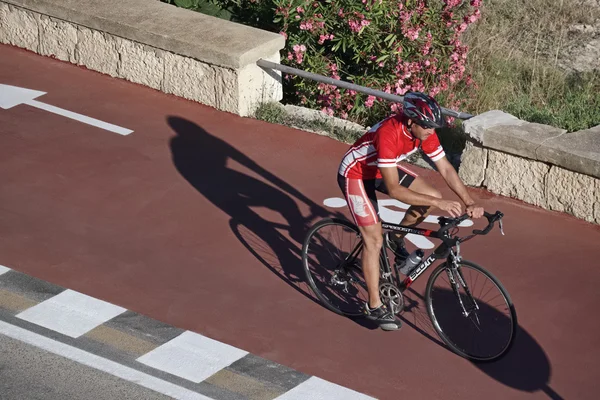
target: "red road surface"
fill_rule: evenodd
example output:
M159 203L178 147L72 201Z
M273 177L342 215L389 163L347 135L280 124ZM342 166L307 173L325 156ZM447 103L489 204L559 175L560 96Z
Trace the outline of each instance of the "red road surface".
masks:
M299 257L300 244L308 227L321 216L336 211L322 206L324 198L341 196L335 182L336 166L348 146L325 137L228 114L144 87L8 46L0 46L0 83L48 92L37 100L134 130L130 136L121 136L25 105L0 111L0 264L111 302L171 324L197 332L299 370L382 399L545 399L598 399L600 363L600 324L598 319L600 270L600 228L566 215L551 212L482 191L472 190L488 211L502 210L505 214L505 237L497 229L464 245L463 256L490 269L505 284L517 308L519 320L518 340L509 356L499 362L479 367L440 347L422 306L404 315L406 323L400 332L384 332L333 314L314 301L303 279ZM422 170L446 195L453 196L434 172ZM422 294L429 271L413 287Z

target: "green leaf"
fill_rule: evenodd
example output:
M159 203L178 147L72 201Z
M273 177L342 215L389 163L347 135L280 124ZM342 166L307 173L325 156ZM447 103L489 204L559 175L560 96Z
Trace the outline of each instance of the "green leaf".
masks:
M198 0L174 0L175 5L179 7L186 8L191 8L197 6L198 2Z

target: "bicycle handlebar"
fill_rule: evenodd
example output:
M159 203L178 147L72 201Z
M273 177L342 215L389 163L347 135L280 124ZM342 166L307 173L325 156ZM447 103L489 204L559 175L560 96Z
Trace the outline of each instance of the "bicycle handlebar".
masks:
M501 220L504 214L499 211L498 211L494 214L490 214L486 212L484 212L484 216L486 217L488 221L488 225L485 229L481 230L473 230L474 235L475 234L482 235L486 235L493 227L495 221L500 220L500 224L501 224Z
M502 223L503 213L499 211L493 214L484 211L484 215L488 221L487 227L482 230L473 230L473 234L478 235L486 235L492 229L495 222L498 221L503 235ZM465 220L469 218L469 215L466 213L461 216L456 218L439 217L438 219L441 226L440 233L444 234L449 229L458 225Z

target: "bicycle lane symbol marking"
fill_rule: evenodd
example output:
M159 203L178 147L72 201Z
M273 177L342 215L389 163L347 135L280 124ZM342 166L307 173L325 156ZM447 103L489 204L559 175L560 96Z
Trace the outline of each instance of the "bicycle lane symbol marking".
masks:
M399 211L393 208L404 210L407 210L410 206L407 204L394 199L378 199L379 212L381 219L387 222L399 224L407 213L404 211ZM406 239L413 243L416 246L423 249L431 249L435 247L435 244L424 236L411 234L407 234ZM335 208L342 208L347 206L347 203L345 199L338 197L324 199L323 203L326 207ZM423 223L428 223L437 225L439 227L437 215L429 215ZM472 220L467 220L458 225L464 227L472 226L474 224Z

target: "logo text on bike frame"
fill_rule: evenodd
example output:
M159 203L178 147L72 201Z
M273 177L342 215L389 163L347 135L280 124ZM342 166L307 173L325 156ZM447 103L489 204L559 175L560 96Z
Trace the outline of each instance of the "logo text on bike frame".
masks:
M438 238L438 233L435 231L418 228L410 228L395 224L391 224L383 223L381 228L388 229L408 233L426 236L431 237Z
M431 255L431 256L421 263L416 270L411 273L408 278L412 282L414 282L436 259L435 255Z

